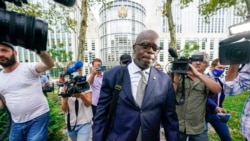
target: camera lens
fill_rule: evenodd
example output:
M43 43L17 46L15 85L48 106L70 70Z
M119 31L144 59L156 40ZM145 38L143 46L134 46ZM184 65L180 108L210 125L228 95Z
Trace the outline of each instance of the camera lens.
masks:
M10 42L14 45L21 46L27 49L33 50L39 53L41 51L45 51L46 49L47 37L48 25L47 23L32 16L30 16L0 9L0 26L1 30L0 35L0 41Z

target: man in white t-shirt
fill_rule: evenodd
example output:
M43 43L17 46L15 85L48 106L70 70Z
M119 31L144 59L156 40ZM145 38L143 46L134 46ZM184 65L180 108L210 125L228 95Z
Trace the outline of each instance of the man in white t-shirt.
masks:
M40 79L40 73L46 71L54 66L54 62L51 56L45 51L41 51L39 55L41 62L37 63L27 63L29 62L21 63L17 62L16 57L17 53L12 44L5 42L0 42L0 65L4 68L0 73L0 92L4 97L8 108L11 114L12 120L10 133L9 138L10 141L25 140L46 141L47 139L49 118L49 106L47 100L43 94Z

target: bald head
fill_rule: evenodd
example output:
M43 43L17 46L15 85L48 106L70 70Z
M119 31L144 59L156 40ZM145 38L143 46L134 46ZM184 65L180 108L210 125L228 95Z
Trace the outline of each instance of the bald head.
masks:
M136 39L135 43L138 43L144 40L145 39L152 39L156 40L158 37L158 35L155 31L151 30L144 30L146 31L141 31L143 32L139 33Z

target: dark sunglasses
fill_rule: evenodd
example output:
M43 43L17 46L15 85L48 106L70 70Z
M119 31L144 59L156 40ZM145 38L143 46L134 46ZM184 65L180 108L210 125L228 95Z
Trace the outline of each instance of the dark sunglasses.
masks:
M135 45L141 46L142 49L146 51L148 51L151 47L153 50L153 51L157 52L161 49L156 45L153 45L149 43L145 42L141 42L143 43L136 43Z

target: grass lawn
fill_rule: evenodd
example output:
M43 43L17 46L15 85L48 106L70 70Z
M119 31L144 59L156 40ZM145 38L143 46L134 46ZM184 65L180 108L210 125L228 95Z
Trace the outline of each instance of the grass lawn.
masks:
M234 141L245 141L240 131L240 121L241 113L243 109L244 104L248 96L250 96L250 91L246 91L239 95L235 96L227 96L225 99L224 104L223 102L223 107L230 112L231 116L231 118L228 122L228 125L230 129L231 136ZM214 132L210 130L209 135L210 141L218 141L220 140L217 134Z

